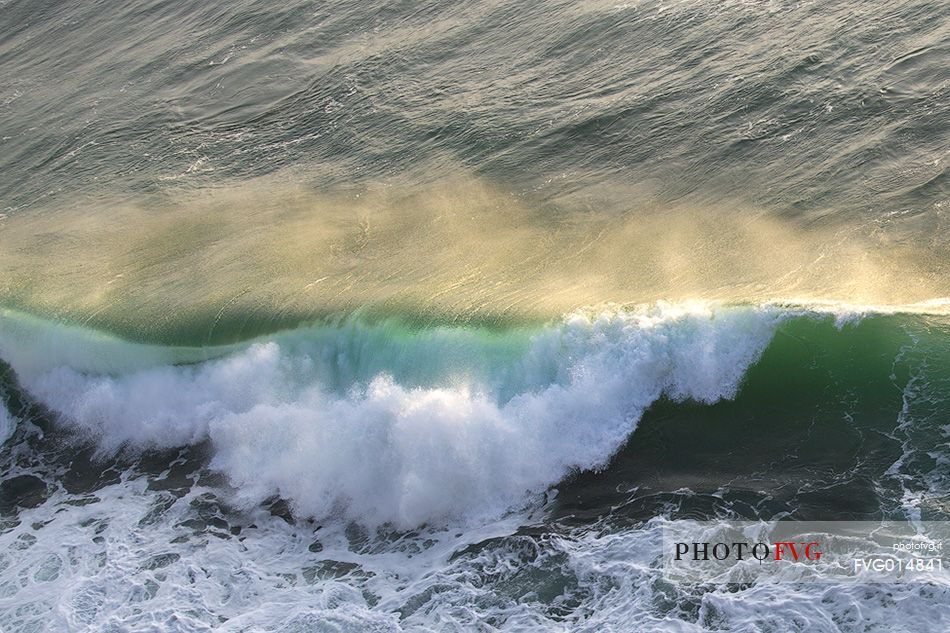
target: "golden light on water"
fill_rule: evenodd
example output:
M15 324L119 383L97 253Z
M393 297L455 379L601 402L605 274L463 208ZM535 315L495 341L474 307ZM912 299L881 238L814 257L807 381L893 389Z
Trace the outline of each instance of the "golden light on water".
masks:
M545 319L585 306L699 299L732 302L760 302L773 300L832 301L883 306L928 302L948 295L946 267L940 255L917 248L912 254L857 228L805 225L741 205L728 208L688 200L664 205L625 192L591 206L571 200L537 201L469 176L424 186L370 184L347 192L320 193L277 177L228 186L133 200L80 200L71 206L23 213L2 220L6 246L0 254L3 305L156 341L185 330L193 340L219 341L357 309L407 313L447 321Z

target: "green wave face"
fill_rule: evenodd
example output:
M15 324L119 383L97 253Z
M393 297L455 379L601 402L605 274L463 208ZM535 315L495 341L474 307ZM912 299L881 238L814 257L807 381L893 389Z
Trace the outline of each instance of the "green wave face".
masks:
M693 490L718 485L729 475L754 492L758 476L773 502L805 494L781 479L838 476L844 489L914 465L913 477L887 476L888 486L865 498L876 510L898 507L903 494L922 494L935 511L947 436L939 414L950 392L950 331L945 317L903 314L829 314L803 308L666 304L632 310L578 312L545 325L502 328L418 325L401 321L352 319L274 334L227 347L195 348L142 345L7 312L0 328L0 355L16 374L24 394L54 412L57 424L94 442L102 454L211 442L214 466L228 476L248 504L276 493L291 500L300 513L323 518L341 509L356 521L405 527L495 515L527 503L571 473L608 469L597 481L620 484L654 466L665 490L684 476ZM375 465L352 469L372 456Z
M584 517L610 507L617 516L643 521L676 507L677 516L706 516L723 514L756 517L786 516L791 519L879 520L883 516L902 520L909 514L918 519L943 521L950 517L950 470L950 432L946 412L950 404L950 325L946 318L902 315L871 315L840 327L829 319L795 318L783 323L757 363L748 370L737 398L706 405L661 400L646 413L632 437L603 473L581 475L563 486L565 501L558 510L559 517ZM669 492L678 490L692 491L683 498Z
M949 565L926 582L700 585L670 580L656 557L665 524L682 519L950 520L950 2L943 0L786 1L708 0L334 1L0 0L0 631L33 631L629 631L950 632Z

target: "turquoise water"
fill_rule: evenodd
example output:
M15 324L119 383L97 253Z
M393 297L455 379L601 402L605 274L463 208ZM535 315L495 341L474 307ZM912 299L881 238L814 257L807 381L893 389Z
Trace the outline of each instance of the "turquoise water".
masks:
M947 631L950 587L942 575L921 583L688 585L664 577L657 558L663 526L676 520L943 521L950 519L950 336L946 231L950 11L943 3L699 2L351 3L29 3L13 0L0 6L0 539L0 628L4 631Z

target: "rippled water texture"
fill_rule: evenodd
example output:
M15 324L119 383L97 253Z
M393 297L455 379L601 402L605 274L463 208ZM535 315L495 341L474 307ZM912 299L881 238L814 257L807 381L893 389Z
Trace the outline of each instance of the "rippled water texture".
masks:
M664 528L681 520L906 521L920 528L950 519L950 290L947 159L950 148L950 3L938 1L796 2L230 2L0 0L0 628L4 632L568 631L942 633L950 629L950 585L945 574L899 584L861 582L692 584L664 577L660 557Z

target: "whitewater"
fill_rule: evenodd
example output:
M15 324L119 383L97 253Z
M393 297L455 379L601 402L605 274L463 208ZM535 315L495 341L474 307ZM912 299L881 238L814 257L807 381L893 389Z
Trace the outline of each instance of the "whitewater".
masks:
M372 527L388 523L402 530L432 523L496 517L538 495L573 471L600 468L629 436L645 409L660 397L709 403L735 395L747 367L762 353L783 315L774 309L660 306L635 312L575 313L556 325L534 330L495 332L442 327L414 332L391 322L366 324L354 318L334 325L279 334L232 351L203 350L217 359L181 365L168 358L186 358L189 352L125 344L104 335L77 346L82 333L5 315L0 356L12 366L23 389L104 454L172 448L211 440L212 467L226 474L242 505L253 505L275 494L289 499L300 514L322 520L337 514Z
M788 574L727 584L670 576L663 555L670 529L701 525L707 539L740 520L756 533L778 523L904 525L919 541L938 542L950 517L950 155L950 5L932 0L804 1L685 0L468 2L271 1L76 3L0 0L0 633L101 633L474 631L940 633L950 630L950 566L900 580L834 575L835 568L878 554L867 534L813 562L821 583Z
M503 630L623 630L630 614L645 612L641 630L704 630L726 622L737 631L762 619L754 604L783 596L783 607L770 615L778 627L790 618L813 630L834 630L827 617L847 619L858 603L885 624L892 600L938 604L950 586L909 585L878 590L845 584L824 589L827 609L814 613L812 590L763 584L739 591L675 589L671 599L655 560L665 522L684 513L703 484L675 492L659 515L636 520L636 530L617 523L630 499L600 518L578 519L555 509L578 473L603 471L634 433L645 411L661 400L705 408L757 388L746 379L778 334L801 345L796 323L831 338L852 338L864 327L899 317L857 308L693 304L579 311L547 324L510 329L411 326L396 318L373 320L356 316L218 348L181 348L131 343L106 334L7 311L0 322L0 355L13 371L20 410L36 421L26 401L42 406L54 427L20 420L5 409L5 433L12 436L7 473L45 481L41 502L27 500L5 532L0 607L9 626L105 630L464 630L478 622L494 622ZM901 495L916 493L925 506L944 483L938 468L921 488L905 481ZM903 416L912 415L914 382L935 379L919 368L905 389ZM908 435L894 471L919 453ZM950 615L940 607L918 617L921 628ZM27 447L47 434L52 444L40 459ZM780 359L789 389L802 369ZM913 353L905 340L894 362ZM684 599L696 612L673 606ZM914 620L901 610L902 626ZM719 483L719 499L730 494Z

